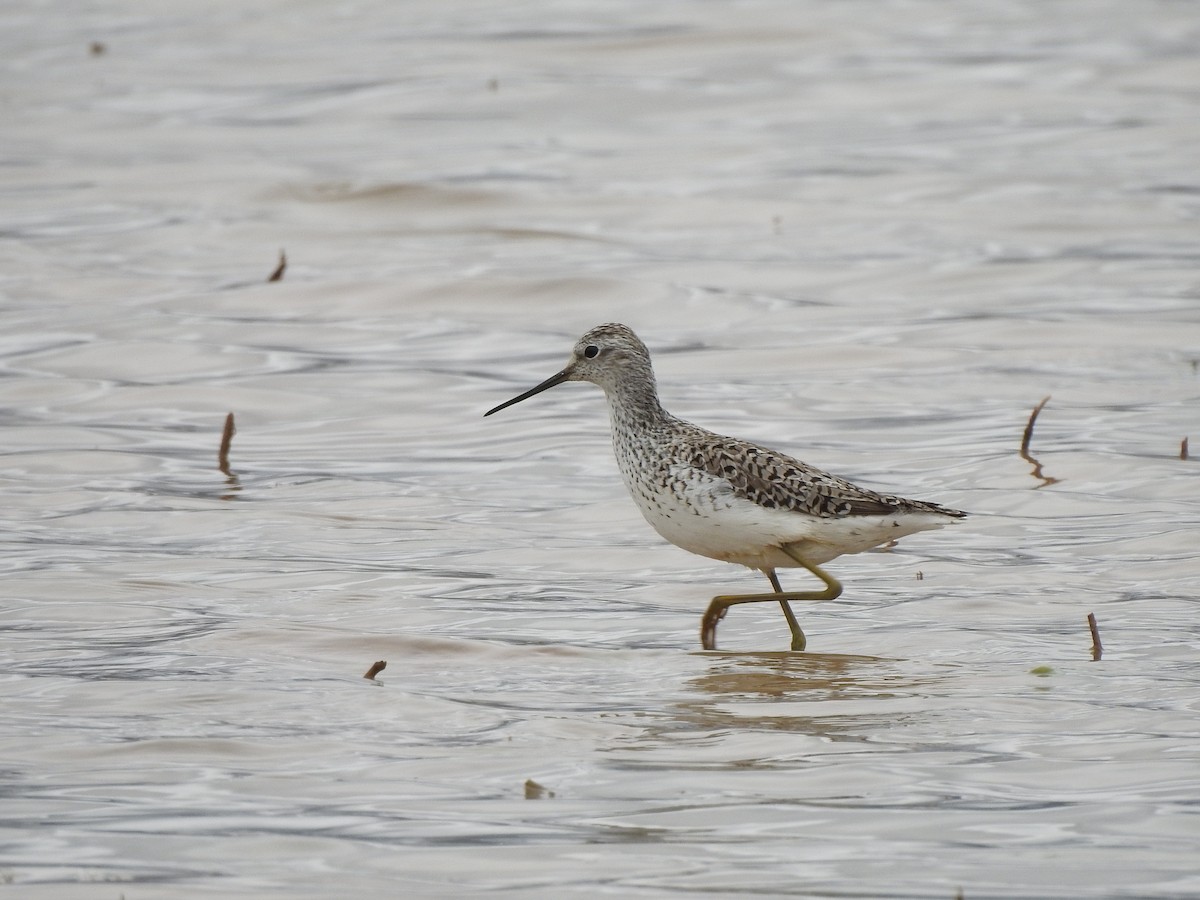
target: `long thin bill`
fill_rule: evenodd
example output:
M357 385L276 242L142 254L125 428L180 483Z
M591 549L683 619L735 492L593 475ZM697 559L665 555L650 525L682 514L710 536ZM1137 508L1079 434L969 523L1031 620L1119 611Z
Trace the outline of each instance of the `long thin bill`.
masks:
M485 417L511 406L566 381L570 374L569 370L563 370L531 389L491 409L484 414Z

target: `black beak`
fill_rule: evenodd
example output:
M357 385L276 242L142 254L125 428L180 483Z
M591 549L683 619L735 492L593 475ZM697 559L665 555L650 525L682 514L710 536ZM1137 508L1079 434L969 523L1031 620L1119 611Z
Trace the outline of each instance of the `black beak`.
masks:
M564 369L531 389L491 409L484 414L485 417L531 397L568 380L571 373L569 369Z

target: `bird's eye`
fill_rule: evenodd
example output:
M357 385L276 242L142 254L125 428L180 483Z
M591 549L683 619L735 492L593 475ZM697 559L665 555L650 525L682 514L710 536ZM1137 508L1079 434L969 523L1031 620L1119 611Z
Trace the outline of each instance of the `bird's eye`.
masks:
M588 345L584 351L584 356L589 359L595 358L599 353L599 348L594 345Z

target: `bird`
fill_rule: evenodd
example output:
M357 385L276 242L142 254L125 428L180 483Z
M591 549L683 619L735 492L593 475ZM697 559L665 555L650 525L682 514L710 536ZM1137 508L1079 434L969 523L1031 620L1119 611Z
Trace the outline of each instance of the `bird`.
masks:
M672 415L661 405L649 350L633 330L623 324L611 323L593 327L579 338L565 367L539 384L485 412L487 417L565 382L588 382L602 388L607 399L614 453L625 486L644 518L664 539L691 553L760 571L768 578L773 592L718 595L712 599L701 620L701 644L705 650L715 650L717 626L732 605L778 601L789 626L792 651L803 651L808 643L789 602L835 600L844 587L821 566L839 556L863 551L920 531L936 529L967 516L966 512L937 504L873 491L762 445L712 432ZM803 568L822 582L821 590L784 591L776 571L781 568Z

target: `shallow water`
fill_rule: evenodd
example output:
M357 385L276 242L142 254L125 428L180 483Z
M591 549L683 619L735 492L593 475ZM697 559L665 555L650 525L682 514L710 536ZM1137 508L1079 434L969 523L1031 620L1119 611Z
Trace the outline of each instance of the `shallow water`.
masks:
M491 4L261 3L222 7L192 3L22 4L0 10L0 349L2 646L0 892L29 897L517 896L1200 897L1199 468L1179 455L1185 436L1200 450L1200 60L1200 16L1185 2L550 4L500 12ZM651 345L667 408L714 429L778 446L867 485L971 510L966 523L829 565L848 588L840 600L800 610L812 652L791 655L778 611L739 607L721 624L721 652L699 652L698 617L712 594L765 587L758 575L690 556L659 541L624 495L609 451L603 399L591 386L568 385L484 421L481 412L558 370L577 334L600 321L626 321ZM1016 453L1031 408L1049 394L1030 444L1044 478ZM228 475L216 467L226 412L237 415ZM1096 613L1105 652L1092 662L1087 613ZM282 281L265 284L282 247L289 262ZM389 663L375 684L360 677L375 659Z

